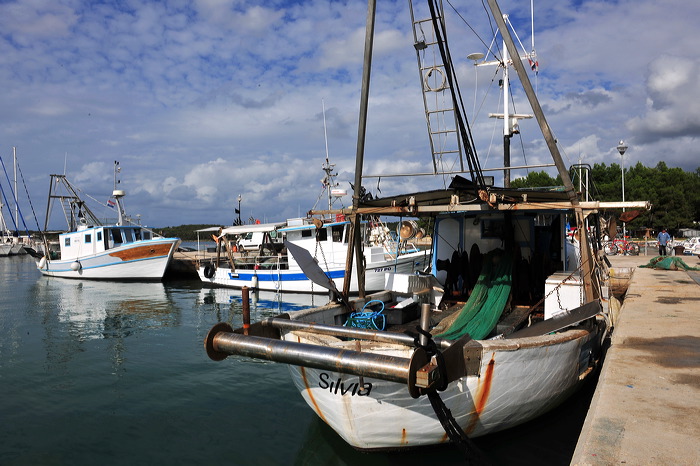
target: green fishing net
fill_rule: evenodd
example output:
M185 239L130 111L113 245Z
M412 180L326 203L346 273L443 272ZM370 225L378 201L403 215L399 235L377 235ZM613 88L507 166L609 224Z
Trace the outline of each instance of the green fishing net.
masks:
M681 257L677 256L658 256L651 259L648 264L642 265L639 267L646 268L650 268L668 270L691 270L696 271L700 270L700 268L688 266Z
M484 259L482 270L469 298L455 320L443 331L435 336L447 339L454 340L467 333L474 339L482 339L488 335L497 323L504 309L511 291L512 277L512 261L500 248L487 253Z

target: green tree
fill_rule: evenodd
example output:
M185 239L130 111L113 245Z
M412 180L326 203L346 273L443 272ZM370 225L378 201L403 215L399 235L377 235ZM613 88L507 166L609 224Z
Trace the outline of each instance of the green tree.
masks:
M514 179L511 183L511 188L525 188L546 187L561 186L562 182L559 174L555 179L543 170L538 172L530 172L526 177Z

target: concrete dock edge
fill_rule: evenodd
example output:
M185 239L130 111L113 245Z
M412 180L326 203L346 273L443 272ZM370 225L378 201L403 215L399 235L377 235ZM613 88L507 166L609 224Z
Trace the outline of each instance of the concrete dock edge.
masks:
M635 267L633 274L601 372L598 384L571 462L575 465L645 464L664 465L700 465L700 286L696 280L700 279L700 272L658 270L638 267L647 263L650 257L638 256L615 256L610 258L614 267ZM687 264L694 267L699 265L697 257L683 258Z

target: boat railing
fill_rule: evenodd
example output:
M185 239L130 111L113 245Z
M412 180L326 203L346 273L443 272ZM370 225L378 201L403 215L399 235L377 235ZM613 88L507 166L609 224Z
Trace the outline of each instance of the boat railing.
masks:
M288 269L288 261L286 256L282 255L244 255L241 253L232 253L234 269L251 270L273 270ZM219 267L230 268L231 266L230 262L226 256L222 255ZM204 259L206 262L215 260L215 258Z

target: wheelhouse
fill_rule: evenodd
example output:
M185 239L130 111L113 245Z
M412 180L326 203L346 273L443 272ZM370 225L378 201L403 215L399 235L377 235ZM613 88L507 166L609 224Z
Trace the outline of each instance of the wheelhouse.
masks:
M80 228L76 231L64 233L59 236L61 259L65 260L103 252L112 249L120 247L124 245L141 241L151 240L153 236L151 231L140 227L130 226L96 226Z

